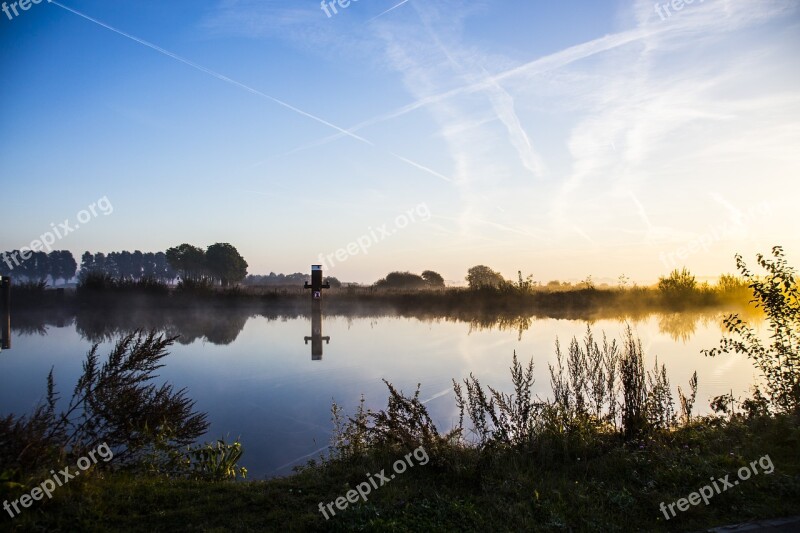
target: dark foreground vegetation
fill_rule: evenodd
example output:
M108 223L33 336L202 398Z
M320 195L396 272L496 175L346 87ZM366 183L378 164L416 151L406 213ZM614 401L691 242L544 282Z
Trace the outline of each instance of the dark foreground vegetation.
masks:
M757 304L766 315L769 335L765 345L741 316L732 315L724 321L729 335L705 356L723 357L732 352L747 354L762 375L747 398L723 396L713 400L714 416L695 415L697 378L673 390L665 366L646 364L641 345L630 331L618 342L588 331L560 348L550 370L552 394L547 400L532 396L532 365L510 358L514 390L511 395L491 388L475 377L452 383L461 421L446 433L435 426L417 394L404 394L387 382L390 394L387 408L374 412L359 407L348 417L337 404L332 409L334 429L329 456L300 469L292 478L233 483L247 473L239 467L245 442L188 445L205 431L205 416L195 412L186 392L152 384L171 339L140 333L123 338L104 363L92 349L66 411L56 411L56 377L49 376L46 402L32 414L0 419L0 499L16 500L31 492L54 468L72 465L100 442L114 449L114 460L97 463L43 501L36 501L14 519L4 516L2 526L20 530L106 531L388 530L563 531L685 531L755 519L800 514L800 302L796 276L777 247L771 256L757 258L764 275L754 275L739 257L738 266ZM670 516L663 508L726 476L742 482L715 493L707 503L687 505L688 510ZM360 499L354 489L381 471L398 474ZM421 449L426 457L400 474L396 463ZM327 520L320 511L330 504ZM741 469L752 469L746 480Z
M98 531L593 531L688 531L763 518L800 514L800 466L797 454L798 419L781 415L774 417L719 419L703 419L674 431L628 444L610 442L568 447L559 454L540 455L512 450L480 451L456 446L443 450L425 466L416 466L370 494L367 501L351 505L326 521L317 506L335 501L373 474L385 469L412 450L373 450L359 458L308 468L290 478L236 483L138 476L122 473L95 475L72 482L58 491L49 502L39 502L17 519L3 518L5 526L25 530ZM659 509L660 502L671 503L709 483L709 478L735 477L736 470L767 453L776 467L771 475L760 474L698 506L667 521Z

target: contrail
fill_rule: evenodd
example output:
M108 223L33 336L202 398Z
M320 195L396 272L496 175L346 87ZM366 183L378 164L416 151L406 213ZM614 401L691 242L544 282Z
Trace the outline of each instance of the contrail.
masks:
M251 93L269 100L294 112L335 130L341 135L349 137L372 147L377 148L375 144L368 140L315 115L302 110L290 104L212 70L182 57L161 47L111 26L103 22L64 5L54 0L48 0L48 2L91 22L145 46L175 60L220 80L233 85ZM389 152L390 155L408 164L446 181L450 182L453 180L399 155Z
M372 18L367 21L370 22L394 10L398 8L409 1L410 0L404 0L392 7Z
M297 458L273 470L270 474L274 474L292 465L301 460L311 456L322 452L330 448L330 446L324 446L310 453Z
M430 106L455 97L478 92L490 88L498 82L524 75L532 76L555 70L589 57L633 43L646 37L667 31L667 26L662 29L639 28L609 35L579 44L510 69L495 75L486 77L479 81L440 93L424 97L394 110L361 122L349 128L347 132L353 132L406 115L418 109ZM343 133L339 132L292 150L285 155L326 144L342 137Z
M420 403L425 404L429 403L429 402L444 396L453 391L452 387L449 387L445 389L434 394L434 395L427 399L420 402Z
M338 131L343 134L355 139L373 146L375 145L367 140L316 116L299 109L287 103L214 71L184 58L178 55L142 39L115 28L107 24L59 3L53 0L48 0L48 2L101 26L107 29L143 45L171 58L218 79L234 85L254 94L265 98L304 116Z

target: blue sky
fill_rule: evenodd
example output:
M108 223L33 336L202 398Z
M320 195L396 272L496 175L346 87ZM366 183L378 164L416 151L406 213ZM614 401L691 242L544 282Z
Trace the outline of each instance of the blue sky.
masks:
M232 242L250 263L250 273L295 272L385 226L389 236L371 240L367 250L338 261L329 273L345 280L371 282L392 270L437 270L450 280L462 280L469 266L486 263L511 278L520 270L538 279L615 279L621 274L647 283L676 265L707 276L733 271L733 253L751 257L781 243L795 264L800 257L800 233L795 210L800 192L800 33L797 1L705 0L657 12L653 2L555 1L358 0L329 18L318 2L301 0L137 1L68 0L34 5L11 19L0 11L0 181L2 198L0 250L20 248L104 197L113 205L113 214L97 216L57 242L55 247L74 251L161 250L186 241L203 247L216 242ZM400 226L398 217L421 206L431 215Z

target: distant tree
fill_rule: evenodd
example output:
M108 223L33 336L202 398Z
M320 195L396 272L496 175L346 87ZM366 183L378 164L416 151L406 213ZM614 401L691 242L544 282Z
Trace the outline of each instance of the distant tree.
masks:
M153 257L155 276L159 281L169 282L173 282L177 276L176 270L170 265L164 252L156 252Z
M674 269L668 277L663 277L659 278L658 287L659 291L668 296L676 296L685 295L695 290L697 286L696 278L685 267L681 270Z
M155 279L159 279L155 264L155 254L151 252L147 252L142 254L141 261L141 270L143 278Z
M90 272L94 267L94 256L88 250L81 256L81 260L79 277L82 277Z
M469 269L466 279L471 289L490 288L500 288L508 284L501 274L484 265L478 265Z
M133 267L132 254L127 251L123 251L114 254L114 260L117 264L119 276L120 279L136 279L136 273Z
M104 253L95 253L93 260L93 269L98 272L106 272L106 265L107 259Z
M536 284L533 279L533 275L529 275L523 279L522 271L518 271L518 281L516 287L520 292L525 293L531 292Z
M327 280L331 288L340 288L342 285L341 281L339 280L335 277L327 277Z
M419 275L408 272L392 272L382 279L376 282L375 286L379 288L396 289L420 289L426 287L426 281Z
M49 274L55 286L59 279L63 279L65 284L69 280L75 276L77 268L77 264L71 252L66 250L53 250L48 255L48 260Z
M723 293L730 293L744 291L748 290L748 282L743 278L735 275L723 274L720 277L717 283L717 289Z
M23 277L30 281L45 282L50 274L50 263L48 254L42 251L36 252L26 252L28 259L24 259L19 254L20 265L14 267L14 273L19 276Z
M434 271L429 270L425 270L421 275L422 278L426 283L429 287L436 288L441 288L445 287L445 282L443 277L438 273Z
M206 261L205 252L200 248L185 243L175 247L169 248L166 252L166 259L170 267L176 271L180 275L182 279L196 281L204 278L206 273Z
M7 252L0 252L0 276L10 276L13 272L14 263L11 257L11 252L5 251Z
M135 250L131 255L130 262L131 260L131 271L133 279L138 280L142 279L144 276L145 264L144 255L140 250Z
M236 284L244 280L247 275L247 263L234 246L227 243L217 243L208 247L205 254L206 258L206 266L213 279L220 281L223 287L227 287L230 284Z
M64 279L65 285L70 280L76 277L78 269L78 265L74 257L70 251L61 251L60 273L63 280Z
M111 277L115 279L119 279L123 276L120 268L123 261L119 253L117 252L112 252L107 254L103 268L103 271Z

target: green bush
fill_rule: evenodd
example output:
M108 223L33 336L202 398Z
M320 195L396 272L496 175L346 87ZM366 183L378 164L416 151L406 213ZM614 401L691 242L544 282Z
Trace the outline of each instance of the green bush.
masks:
M800 410L800 304L800 297L795 270L788 265L782 248L777 246L772 249L772 259L761 254L757 254L757 262L767 273L760 277L749 270L741 255L736 256L737 267L752 291L754 304L765 313L769 332L767 344L760 338L755 329L736 314L727 316L723 324L732 336L723 338L718 348L703 351L708 357L733 352L747 355L763 374L769 406L773 411L788 412ZM759 403L760 390L756 389L753 407Z

